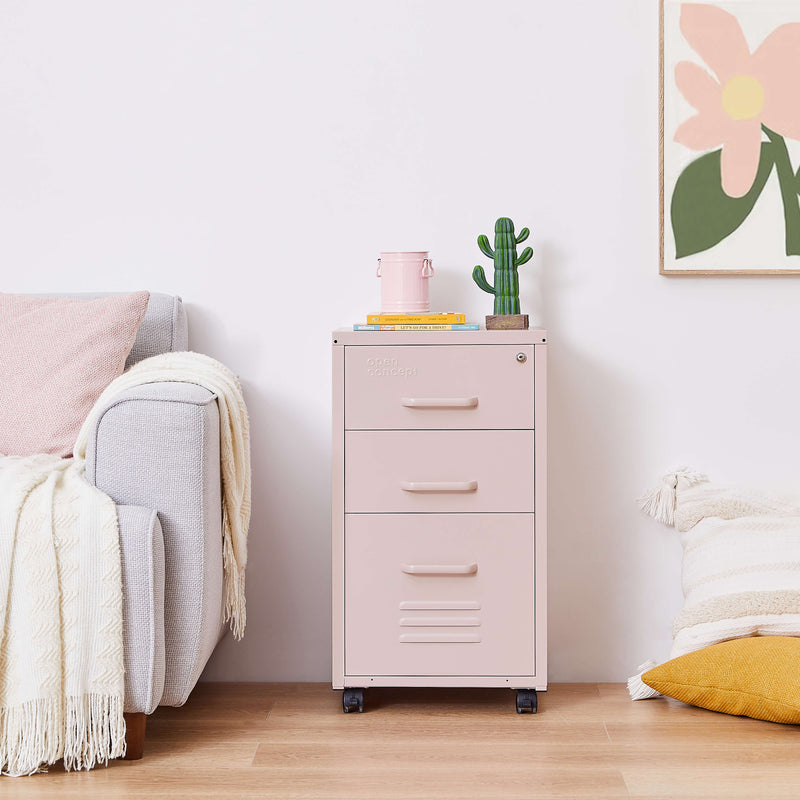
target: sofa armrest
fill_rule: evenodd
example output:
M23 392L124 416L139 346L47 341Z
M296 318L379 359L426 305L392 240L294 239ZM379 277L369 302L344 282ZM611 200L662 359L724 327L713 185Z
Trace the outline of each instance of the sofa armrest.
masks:
M181 705L187 699L220 636L223 607L223 587L219 429L219 415L215 395L199 385L173 382L145 384L119 393L99 412L87 446L86 477L119 504L156 508L163 532L165 559L165 589L164 612L166 670L162 705Z

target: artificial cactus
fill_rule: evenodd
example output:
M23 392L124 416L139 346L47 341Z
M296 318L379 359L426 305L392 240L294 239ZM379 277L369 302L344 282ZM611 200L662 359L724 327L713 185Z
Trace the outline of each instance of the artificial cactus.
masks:
M516 315L520 313L519 294L518 267L531 259L533 252L531 247L526 247L521 254L517 255L517 245L528 238L530 231L525 226L515 238L514 223L510 218L499 218L495 225L495 246L493 251L486 235L479 235L477 242L481 251L494 261L494 286L488 285L483 268L479 265L474 267L472 275L479 288L488 293L495 295L494 308L494 315Z

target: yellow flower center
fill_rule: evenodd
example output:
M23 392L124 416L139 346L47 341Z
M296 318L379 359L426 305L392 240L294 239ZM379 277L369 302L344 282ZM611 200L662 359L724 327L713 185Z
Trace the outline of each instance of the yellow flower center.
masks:
M722 92L722 104L724 109L733 120L741 120L752 119L760 114L764 106L764 90L762 84L756 78L746 75L740 75L732 78L725 85Z

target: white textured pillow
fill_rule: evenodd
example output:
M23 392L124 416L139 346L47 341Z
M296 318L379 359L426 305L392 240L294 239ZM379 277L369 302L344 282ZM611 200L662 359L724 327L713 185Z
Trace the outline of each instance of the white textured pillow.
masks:
M800 497L775 494L758 490L713 484L698 474L683 470L664 477L662 486L642 499L642 507L658 519L678 529L683 547L682 583L685 600L684 607L674 621L671 659L725 640L757 635L800 636Z
M40 453L69 456L82 423L104 388L121 373L148 305L149 292L137 293L90 300L36 297L0 293L0 454L25 456Z

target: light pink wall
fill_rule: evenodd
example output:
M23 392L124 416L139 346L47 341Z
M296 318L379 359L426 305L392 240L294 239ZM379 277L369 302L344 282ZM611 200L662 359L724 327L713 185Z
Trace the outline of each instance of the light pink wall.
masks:
M192 346L225 361L241 376L253 418L254 488L247 639L223 642L205 674L209 679L327 680L330 662L329 605L329 329L358 320L379 305L375 260L380 250L429 250L434 260L433 307L466 310L473 320L491 311L491 298L474 287L469 272L482 258L474 240L504 214L531 228L535 259L521 269L522 309L550 331L550 671L552 680L622 680L643 660L667 656L671 619L680 605L678 539L637 512L633 499L671 466L684 461L718 479L787 483L800 479L798 392L800 280L789 278L668 279L657 275L657 2L519 0L375 0L229 2L225 0L73 0L69 3L13 0L0 4L0 282L5 291L150 289L182 294L188 305Z

